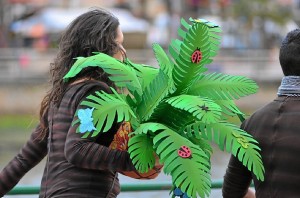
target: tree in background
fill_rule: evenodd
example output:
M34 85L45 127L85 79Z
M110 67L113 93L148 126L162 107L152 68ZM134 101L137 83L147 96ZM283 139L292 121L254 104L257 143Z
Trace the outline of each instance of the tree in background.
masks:
M227 8L233 16L233 18L237 20L242 25L244 33L253 33L256 31L259 35L261 44L260 47L263 48L268 48L272 47L273 43L276 39L274 41L274 35L276 38L276 34L269 34L269 30L270 26L276 26L282 27L288 23L292 18L292 11L291 13L292 8L291 4L289 5L282 5L279 1L259 0L254 0L250 1L246 0L235 0L232 2L232 6L227 7Z

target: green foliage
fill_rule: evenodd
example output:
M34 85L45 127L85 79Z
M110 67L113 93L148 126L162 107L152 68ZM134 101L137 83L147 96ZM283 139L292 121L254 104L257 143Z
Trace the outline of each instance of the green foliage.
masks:
M160 123L156 123L148 122L146 123L140 124L140 126L131 134L146 134L152 133L154 134L159 132L157 131L161 131L166 129L168 128L164 125Z
M185 137L187 138L194 144L198 146L204 151L209 158L210 158L210 157L213 152L213 150L209 143L203 138L199 137L201 138L196 138L193 136L189 136L191 137Z
M86 67L99 67L103 69L104 71L110 75L109 78L119 87L127 87L130 91L134 92L135 91L140 94L142 93L141 85L135 72L132 67L129 67L118 60L108 55L102 53L98 53L98 54L88 57L78 57L77 60L72 67L68 73L64 76L64 80L67 81L68 79L73 77L77 75L80 71Z
M173 65L171 63L169 58L160 45L155 43L154 45L153 43L153 50L161 70L168 76L170 77L172 73L173 67Z
M161 123L178 132L179 133L181 133L186 125L194 122L195 118L193 115L189 114L184 110L178 109L180 108L175 108L170 105L164 101L155 109L155 110L151 117L148 121L155 121Z
M177 88L176 93L186 93L186 89L190 87L198 77L200 73L206 72L204 65L208 64L212 61L211 57L215 56L218 50L218 46L220 43L220 38L214 33L221 31L219 27L215 26L211 27L210 24L199 22L195 20L191 26L182 18L182 24L186 31L180 28L178 31L183 40L173 40L170 45L169 51L174 61L173 77L176 88ZM190 60L192 55L198 48L202 54L202 60L198 63L194 63Z
M219 105L222 109L222 113L228 115L226 116L231 116L240 115L244 116L244 114L236 105L233 100L214 100L215 103Z
M264 169L261 157L259 153L260 149L256 144L258 143L251 135L236 126L229 123L223 122L206 124L200 122L193 124L192 128L195 134L200 134L202 138L213 141L218 145L221 150L225 150L232 153L233 155L238 157L238 158L243 164L245 166L256 175L257 179L263 181L264 179Z
M210 163L207 155L199 146L195 145L191 142L170 129L166 129L155 136L154 137L153 141L156 148L156 153L159 155L161 162L165 164L164 171L167 174L172 174L172 181L176 186L180 187L182 191L186 192L190 197L196 197L198 193L202 197L208 196L210 192L211 181L210 178ZM183 145L188 146L192 152L191 158L184 158L178 157L177 150Z
M129 139L128 147L129 145L128 151L132 160L133 163L137 169L138 170L142 173L146 172L150 169L154 167L155 162L155 158L153 154L154 152L152 138L145 134L137 134Z
M95 118L93 122L97 129L97 130L93 132L92 137L93 137L98 135L100 131L105 132L107 132L111 127L116 119L117 122L125 121L129 121L131 117L136 118L136 117L135 113L131 110L131 107L127 104L125 99L120 96L116 91L112 89L114 93L114 95L108 94L103 91L99 92L96 92L96 95L89 95L86 100L81 103L81 105L87 106L93 108L94 108L93 115L94 119Z
M245 77L213 73L204 73L208 70L205 66L212 62L212 58L218 53L221 36L217 35L222 30L216 25L207 21L190 19L190 23L184 20L181 21L182 27L177 31L182 40L173 40L169 46L170 58L158 44L153 44L153 50L160 68L154 68L141 64L136 64L127 59L123 63L101 53L85 58L79 57L65 78L66 80L75 76L84 68L88 66L100 66L120 88L126 87L130 94L119 94L113 89L113 94L98 92L87 97L80 105L93 108L93 123L96 128L92 133L92 137L109 130L115 122L130 121L134 130L130 135L128 152L137 170L141 172L146 172L154 166L155 162L154 152L158 155L164 166L164 173L172 175L173 188L178 187L190 197L209 197L211 183L210 176L210 158L212 151L209 141L213 141L223 150L230 152L238 158L260 180L264 180L264 169L259 151L258 142L248 133L229 123L227 117L236 116L243 120L244 113L235 105L234 100L255 93L258 87L254 81ZM191 152L191 156L185 157L181 156L183 146ZM87 133L82 137L86 137L91 133ZM74 122L82 124L80 120Z
M132 62L127 58L124 63L129 66L133 68L135 71L139 81L142 87L142 90L144 90L157 75L159 71L157 68L154 68L150 66L141 64L137 64Z
M246 77L242 76L235 76L219 73L212 73L210 74L203 74L197 82L190 87L188 94L195 95L205 96L217 100L229 100L238 99L245 96L256 93L258 89L257 84L252 80Z
M142 96L142 102L138 105L137 109L137 113L140 117L142 121L144 121L148 119L152 114L154 110L162 100L165 97L169 94L171 87L169 83L169 78L167 75L160 71L159 73L153 81L147 87L144 92Z
M159 132L167 129L167 127L159 123L154 123L148 122L143 124L142 124L130 135L133 136L129 139L129 143L128 145L129 147L128 152L129 152L134 165L141 172L146 172L150 169L148 168L153 168L155 161L153 153L155 152L154 149L152 139L154 134L159 133Z
M188 112L196 118L196 120L200 120L206 123L214 123L219 121L221 113L221 108L215 103L211 100L207 98L203 98L195 96L187 95L181 95L179 96L173 97L167 100L166 102L170 104L174 107L180 109L184 110Z

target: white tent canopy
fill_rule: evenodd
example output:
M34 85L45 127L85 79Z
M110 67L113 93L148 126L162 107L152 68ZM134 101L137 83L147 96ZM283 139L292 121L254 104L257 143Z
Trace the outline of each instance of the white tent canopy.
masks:
M85 12L91 8L74 8L70 9L52 8L45 8L39 12L35 15L23 20L16 21L11 24L10 30L15 33L25 35L29 37L31 33L34 26L41 25L43 26L46 33L58 33L64 30L76 17ZM134 17L130 12L126 10L118 9L112 8L114 9L108 9L120 20L120 26L123 32L147 32L149 27L149 23L145 20Z

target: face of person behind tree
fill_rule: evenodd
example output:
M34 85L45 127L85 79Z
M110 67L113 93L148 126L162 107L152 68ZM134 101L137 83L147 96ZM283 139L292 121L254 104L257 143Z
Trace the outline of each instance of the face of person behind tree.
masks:
M123 46L124 37L120 27L120 25L117 29L117 35L116 39L115 39L118 45L119 45L119 49L118 52L117 52L112 56L115 58L121 61L124 61L124 59L126 51Z

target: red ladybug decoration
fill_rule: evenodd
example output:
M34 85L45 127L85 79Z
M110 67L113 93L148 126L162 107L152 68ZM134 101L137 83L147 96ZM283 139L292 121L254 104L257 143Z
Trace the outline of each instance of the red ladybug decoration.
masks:
M187 158L191 157L191 151L189 147L185 146L181 146L178 150L178 155L183 158Z
M202 53L198 47L193 53L191 57L191 59L192 63L196 63L197 64L201 61L202 57Z

